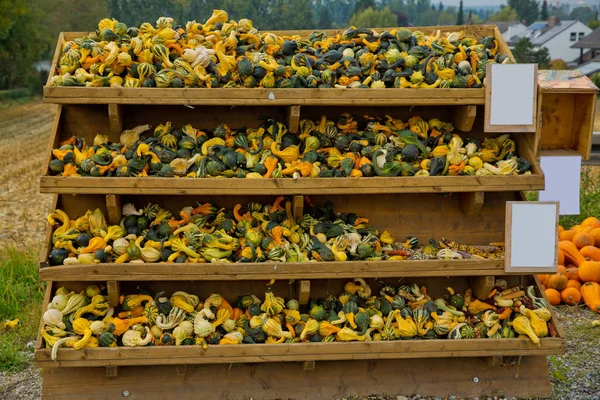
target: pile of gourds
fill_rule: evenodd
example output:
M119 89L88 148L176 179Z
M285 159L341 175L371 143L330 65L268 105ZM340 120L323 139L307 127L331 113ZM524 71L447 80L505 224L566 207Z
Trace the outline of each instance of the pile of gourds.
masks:
M243 295L232 305L219 294L213 294L203 300L196 295L181 291L174 292L169 298L163 292L122 295L118 309L111 308L107 298L95 284L80 293L71 292L63 287L58 289L43 316L44 324L41 332L48 348L52 348L52 358L56 359L58 347L64 346L79 349L87 347L195 345L203 346L236 344L318 342L379 341L414 339L456 339L529 337L533 343L539 344L542 337L556 336L553 325L547 323L551 318L545 299L536 296L534 286L508 288L505 280L499 279L487 299L477 299L469 288L463 294L457 293L449 286L446 297L432 298L425 288L412 283L396 287L380 282L381 288L375 292L364 279L357 278L345 284L343 294L311 299L307 306L301 306L296 299L285 300L268 290L261 299L254 295Z
M580 224L567 229L559 225L558 264L558 272L554 274L547 274L537 275L540 281L545 288L545 293L548 300L552 305L558 305L562 303L570 305L578 305L583 301L592 311L600 313L600 219L593 217L588 217Z
M141 136L152 128L148 125L138 126L121 134L118 142L108 142L108 135L97 135L91 143L86 143L85 139L73 137L61 143L59 148L53 150L53 159L48 167L51 174L66 176L123 176L263 178L366 177L465 175L487 176L530 173L531 164L525 159L518 156L515 142L507 134L481 141L455 134L453 125L435 118L427 120L415 115L406 122L387 116L383 118L364 117L359 119L345 112L335 121L323 117L318 121L300 120L298 135L290 132L284 124L268 118L258 129L241 128L234 131L224 123L211 130L200 130L188 125L175 129L170 122L157 126L151 135Z
M333 36L329 36L324 32L313 32L306 39L296 35L282 37L272 33L260 33L249 19L230 21L227 13L222 10L215 10L210 18L202 24L192 20L183 25L175 24L172 18L160 17L155 26L146 22L139 27L129 27L113 19L102 19L95 34L63 43L56 71L49 84L55 86L122 87L169 87L324 88L338 87L383 88L460 88L483 87L485 80L486 64L491 63L511 63L510 57L498 53L499 42L493 37L472 37L459 32L443 33L439 30L430 32L401 28L385 31L351 27Z
M84 215L72 220L63 210L54 210L48 217L49 225L57 225L52 234L52 249L49 255L49 265L62 265L108 263L203 262L285 262L424 259L497 258L503 256L503 248L496 246L467 246L443 240L438 243L432 240L427 246L419 246L418 240L412 237L401 243L395 241L388 231L381 232L368 225L369 220L350 213L336 213L330 201L322 206L313 205L306 197L303 216L297 220L293 215L291 201L279 196L272 204L263 205L258 203L238 204L232 209L220 208L208 203L182 208L177 216L155 204L148 204L140 210L130 203L122 207L122 218L119 224L108 225L101 209L90 210Z

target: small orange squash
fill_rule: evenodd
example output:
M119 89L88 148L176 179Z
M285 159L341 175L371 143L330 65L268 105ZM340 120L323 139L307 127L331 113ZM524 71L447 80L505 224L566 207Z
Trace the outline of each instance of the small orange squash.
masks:
M567 269L564 265L559 263L559 265L557 267L557 272L560 273L565 274Z
M570 267L566 269L565 275L566 275L568 280L571 280L580 281L578 270L578 267L572 266L570 266Z
M593 261L600 261L600 249L599 249L595 246L586 246L580 249L580 253L587 259L589 259Z
M537 277L541 284L545 286L547 282L547 281L551 274L538 274Z
M563 226L559 225L558 228L558 232L559 234L565 230Z
M558 291L565 289L567 284L568 280L565 274L559 272L559 273L554 274L549 277L546 283L546 287L554 289Z
M580 290L580 289L582 285L580 281L571 279L567 281L567 288L574 288L578 290Z
M590 226L585 226L577 225L571 228L571 229L578 233L587 233L591 232L594 228Z
M576 305L580 303L581 299L581 294L578 289L572 288L568 288L567 286L561 293L561 298L563 303L570 305Z
M561 297L560 292L552 288L545 289L545 293L546 297L551 305L555 306L559 305L561 301Z
M594 237L589 233L583 232L579 232L574 235L572 241L576 246L579 250L580 249L587 246L593 246L594 244Z
M562 241L572 241L577 232L574 230L566 230L564 231L559 233L559 240Z
M587 217L580 225L585 227L588 226L594 228L600 228L600 219L599 219L595 217Z
M565 257L564 252L560 249L558 249L558 265L565 265Z
M586 282L582 287L580 291L582 296L582 298L585 303L591 310L595 312L600 313L600 284L593 282Z
M586 261L580 265L578 272L580 278L582 282L600 282L600 262L594 261Z
M558 244L558 248L563 251L565 258L565 263L571 263L575 265L575 266L579 266L586 261L584 257L581 254L575 244L570 241L565 241L561 240Z
M594 244L595 246L600 248L600 228L594 228L590 233L594 238Z

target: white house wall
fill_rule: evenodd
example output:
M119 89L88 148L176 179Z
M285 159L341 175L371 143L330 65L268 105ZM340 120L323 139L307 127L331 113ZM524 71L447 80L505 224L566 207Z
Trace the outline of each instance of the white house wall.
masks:
M514 36L519 36L525 33L528 27L523 24L519 23L514 25L508 27L508 28L502 35L505 41L507 42Z
M579 37L579 32L583 32L586 36L592 32L592 30L581 22L577 22L567 29L542 45L549 50L551 59L561 59L567 62L575 61L580 55L580 49L572 48L570 47L581 39ZM576 32L576 40L571 42L570 38L571 32Z

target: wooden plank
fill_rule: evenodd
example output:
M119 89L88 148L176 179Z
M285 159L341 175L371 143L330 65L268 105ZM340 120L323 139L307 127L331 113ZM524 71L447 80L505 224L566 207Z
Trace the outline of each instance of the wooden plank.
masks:
M315 369L315 362L313 361L307 361L303 363L303 370L304 372L309 371L311 371Z
M73 177L45 176L41 178L41 193L136 194L171 194L175 195L236 194L245 195L268 194L310 195L321 194L325 190L330 194L387 193L444 193L478 191L483 192L544 190L544 175L540 172L527 175L469 176L401 177L387 178L383 177L363 178L313 178L287 179L243 179L201 178L195 179L187 178L117 177ZM536 162L532 159L532 165Z
M36 349L35 354L35 367L70 367L119 366L198 364L215 364L312 361L388 359L439 358L505 356L525 356L562 354L565 350L565 340L561 338L541 338L539 346L524 338L514 339L465 339L458 341L439 339L420 341L305 343L277 345L264 344L246 345L210 346L205 350L199 346L153 347L127 348L123 347L109 348L86 348L79 350L64 348L59 349L56 362L50 359L51 349Z
M43 176L48 174L49 165L53 158L53 150L60 147L61 132L60 132L62 125L62 115L63 105L58 105L56 111L49 142L48 147L46 161L42 167L41 175Z
M105 372L106 370L106 379L109 380L115 379L118 378L118 368L120 367L114 366L107 366Z
M483 206L484 202L484 192L465 192L459 194L459 206L461 211L468 216L472 218L476 218L479 214Z
M128 392L130 398L151 400L168 398L187 399L293 399L300 400L354 398L377 394L390 396L419 394L423 396L433 396L444 397L450 394L459 398L491 396L528 398L533 397L548 398L551 394L546 357L523 357L519 366L515 363L503 367L486 365L483 360L476 358L427 360L415 359L408 363L401 360L318 362L314 370L304 371L301 363L272 363L248 365L243 364L206 366L123 367L117 380L106 381L101 368L82 368L78 369L46 368L43 374L43 398L48 399L66 399L79 400L103 398L107 399L122 398L124 392ZM478 378L478 383L473 382L474 377Z
M300 305L304 305L308 304L310 296L310 281L308 280L301 280L297 282L297 287L296 294Z
M459 106L455 107L455 113L453 119L453 124L455 128L463 132L470 132L473 127L477 114L477 107L473 105L467 105L465 106Z
M49 281L47 284L43 301L43 305L42 312L40 318L38 333L35 345L35 348L41 349L43 345L43 338L40 333L43 328L44 328L45 324L43 317L43 313L46 311L48 303L50 303L53 296L53 282Z
M297 133L299 128L300 116L300 106L293 105L286 107L286 120L289 131L293 133Z
M121 197L113 194L108 194L110 195L106 195L106 204L108 219L109 224L114 225L119 225L122 215L121 201Z
M48 224L45 231L44 240L43 246L39 256L40 268L49 266L48 261L49 254L52 248L52 235L54 228ZM52 207L49 211L57 209L58 200L60 195L55 194L51 203Z
M60 31L58 38L50 69L46 84L46 87L49 87L52 78L55 74L57 69L61 54L63 41L65 40L65 33Z
M303 215L304 201L304 196L299 195L295 195L292 200L293 204L292 203L293 215L297 222L298 222L302 219Z
M107 291L108 295L109 303L111 307L117 307L119 304L119 299L121 294L120 287L120 282L118 281L112 280L108 280L107 283Z
M380 278L435 276L459 276L504 275L504 262L501 258L492 260L453 260L359 261L308 263L282 263L200 264L154 263L137 264L133 263L123 264L103 264L59 266L48 267L40 269L40 279L59 281L108 281L112 280L129 281L158 281L169 280L176 281L199 280L221 281L268 280L275 277L279 279L317 279L367 277Z
M470 287L473 291L473 293L477 298L482 299L486 299L493 289L495 285L495 276L482 276L474 277L472 276L468 278Z
M123 132L124 128L124 121L123 106L120 104L108 104L108 113L111 131L114 136L118 136Z

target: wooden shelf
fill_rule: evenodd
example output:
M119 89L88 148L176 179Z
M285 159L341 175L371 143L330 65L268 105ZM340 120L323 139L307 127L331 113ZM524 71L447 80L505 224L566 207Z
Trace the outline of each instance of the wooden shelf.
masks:
M79 367L202 364L260 363L267 362L286 362L347 360L390 359L477 357L502 356L532 356L558 354L565 352L565 340L561 338L541 338L539 346L534 344L529 339L517 338L515 339L468 339L454 340L446 339L340 343L342 342L323 343L232 345L210 346L205 350L199 346L181 346L128 348L124 347L108 348L58 349L57 361L52 361L50 357L51 349L35 349L35 367Z
M78 177L42 176L40 184L40 192L72 194L82 193L91 194L140 194L173 195L206 195L218 193L224 195L298 195L339 194L414 193L440 193L480 191L485 192L504 191L543 190L545 183L544 176L535 166L536 173L526 175L494 176L459 176L407 177L339 178L259 179L215 178L162 178L144 177L140 178L112 177Z
M47 281L188 281L213 281L289 279L318 279L351 278L430 277L505 275L503 258L495 260L429 260L320 262L300 263L249 263L223 264L204 263L194 264L186 263L102 264L55 266L44 266L40 268L40 279Z

